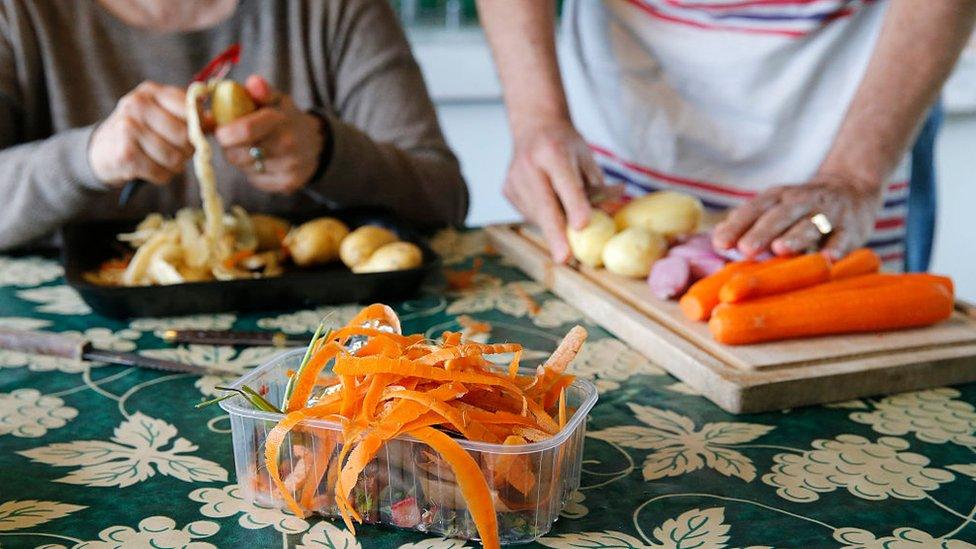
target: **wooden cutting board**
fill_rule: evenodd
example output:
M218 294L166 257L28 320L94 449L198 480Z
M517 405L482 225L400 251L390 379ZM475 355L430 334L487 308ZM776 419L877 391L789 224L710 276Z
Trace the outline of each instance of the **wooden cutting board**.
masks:
M943 323L926 328L884 333L835 336L743 346L729 346L714 342L705 323L691 322L683 316L676 302L659 300L650 293L645 281L623 278L601 269L553 263L539 235L518 225L498 225L487 228L494 247L528 274L622 340L728 411L735 413L754 412L851 399L865 396L976 381L976 320L959 313Z

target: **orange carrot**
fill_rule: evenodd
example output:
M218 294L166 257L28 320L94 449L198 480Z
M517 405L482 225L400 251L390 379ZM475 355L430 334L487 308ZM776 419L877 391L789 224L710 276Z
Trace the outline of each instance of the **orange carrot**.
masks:
M499 549L500 544L497 519L490 490L478 463L458 443L442 432L428 427L410 431L411 435L438 452L443 460L448 463L457 480L457 484L468 507L469 512L477 528L484 549Z
M474 284L475 277L479 272L483 264L482 258L475 258L472 263L472 268L467 270L452 270L444 269L444 275L447 280L449 288L453 290L463 290L471 288Z
M707 320L715 306L720 303L719 296L720 289L736 274L753 270L759 267L759 263L748 261L730 263L711 275L697 281L686 291L679 301L680 308L687 318L694 321Z
M233 269L237 264L246 259L254 255L255 252L252 250L240 250L235 252L229 256L224 260L223 265L226 269Z
M868 248L862 248L852 252L832 265L830 269L830 273L831 279L835 280L873 273L877 273L881 266L881 261L879 256L875 252Z
M541 308L540 304L521 286L517 284L511 286L515 294L526 304L527 310L530 316L534 316L540 312Z
M823 254L811 253L793 258L773 265L761 267L755 271L736 273L719 290L719 298L722 303L736 303L759 297L778 294L800 289L827 281L830 277L830 262Z
M710 330L717 341L733 345L843 333L876 332L929 325L949 317L953 309L953 297L942 285L927 281L907 280L902 282L878 286L794 297L787 296L734 305L724 304L716 308L709 323Z
M765 300L776 299L780 297L793 297L863 288L869 288L909 281L927 281L943 286L951 296L954 292L954 285L952 279L948 277L926 273L909 273L903 274L873 273L827 282L792 292L760 299Z

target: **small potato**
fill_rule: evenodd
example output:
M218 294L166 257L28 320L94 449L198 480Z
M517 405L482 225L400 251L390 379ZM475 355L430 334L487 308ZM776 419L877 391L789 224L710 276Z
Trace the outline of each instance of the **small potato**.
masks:
M421 266L423 259L423 254L419 247L409 242L398 241L384 245L376 250L366 261L352 268L353 273L364 273L385 272L412 269Z
M613 216L619 231L631 227L639 227L659 233L669 239L692 233L696 231L703 215L703 207L700 201L692 196L672 191L660 191L643 196L631 201Z
M215 122L219 125L223 125L252 112L256 110L256 106L246 89L240 84L232 80L221 80L215 85L211 97L211 108Z
M607 269L614 273L625 276L639 278L647 277L654 262L664 256L667 251L667 241L662 235L639 227L630 227L612 237L603 248L602 260Z
M602 263L601 255L604 245L616 232L614 221L604 211L593 209L589 224L581 230L574 230L567 227L567 237L574 257L581 262L591 267L600 267Z
M391 231L382 227L369 225L363 225L352 232L341 242L339 252L340 258L345 265L352 268L369 259L376 250L385 245L398 240L397 235Z
M337 259L340 243L349 233L348 227L339 220L328 217L324 217L309 221L299 226L288 233L283 242L288 249L295 264L305 266L328 263Z
M281 244L291 227L290 223L283 219L274 216L263 214L250 214L250 217L258 243L257 251L264 251L280 248Z

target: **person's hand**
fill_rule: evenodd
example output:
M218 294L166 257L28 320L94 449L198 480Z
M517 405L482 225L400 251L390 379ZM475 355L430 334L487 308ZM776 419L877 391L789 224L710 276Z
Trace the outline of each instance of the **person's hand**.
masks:
M289 194L303 187L317 170L324 145L324 138L320 119L297 108L291 98L273 90L263 78L253 75L247 79L245 86L259 108L254 112L219 127L215 130L215 137L222 148L226 159L245 173L249 182L258 188L268 192Z
M580 229L588 225L591 209L588 193L603 187L602 174L585 142L569 121L539 125L516 132L513 156L503 189L504 196L530 221L540 227L549 245L552 256L556 261L563 262L569 258L569 247L566 235L567 218L570 227Z
M93 131L88 150L88 160L94 174L103 183L110 186L118 186L130 180L141 179L160 185L168 182L176 175L183 172L186 163L193 151L188 139L185 119L185 90L147 81L140 84L132 91L120 99L112 113Z
M819 175L807 184L775 187L765 191L746 204L735 209L713 230L713 245L720 249L736 248L747 257L754 257L767 249L778 255L794 255L819 246L824 239L822 251L833 259L837 259L866 243L872 231L875 218L880 202L880 185L844 177ZM829 235L823 236L810 218L822 213L834 228Z

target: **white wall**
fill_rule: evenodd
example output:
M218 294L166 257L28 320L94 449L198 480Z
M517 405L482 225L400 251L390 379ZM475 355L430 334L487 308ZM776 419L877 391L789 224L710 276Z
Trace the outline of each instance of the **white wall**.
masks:
M976 143L976 114L963 115L951 115L946 118L937 145L938 208L935 246L931 268L933 272L948 274L954 278L958 297L976 303L976 212Z

